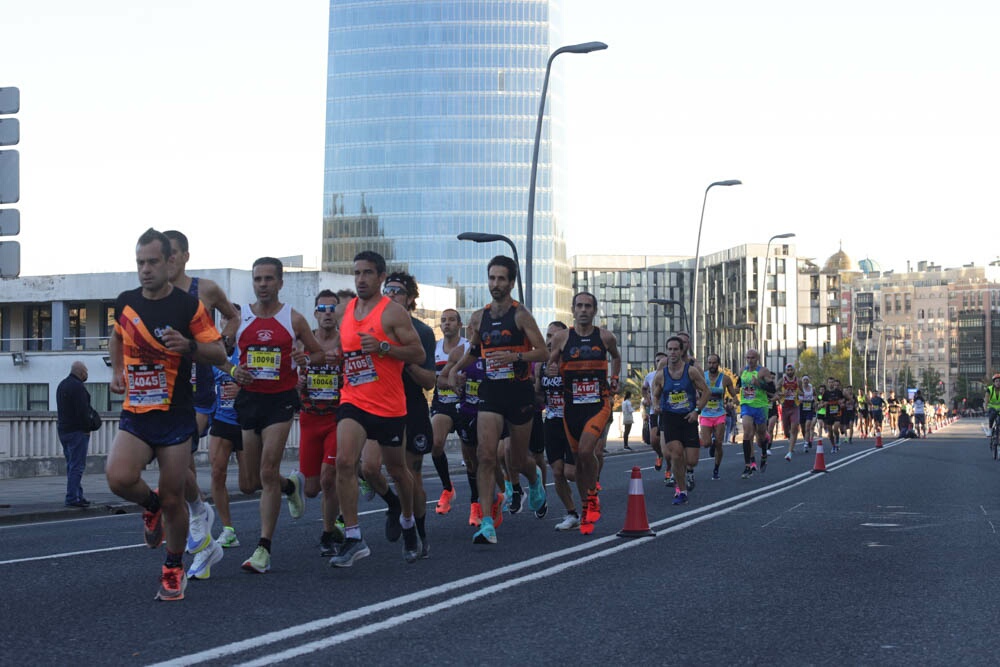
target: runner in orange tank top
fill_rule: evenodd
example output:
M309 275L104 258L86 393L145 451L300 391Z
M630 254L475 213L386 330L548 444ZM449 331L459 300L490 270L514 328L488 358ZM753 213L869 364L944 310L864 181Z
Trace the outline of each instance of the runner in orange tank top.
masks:
M356 468L366 439L377 440L386 469L396 482L400 506L400 526L408 542L416 537L413 503L413 481L406 466L403 448L406 410L402 381L404 363L422 364L425 359L425 352L406 309L381 294L381 286L387 276L384 257L372 251L363 251L354 257L355 286L358 296L347 303L340 321L342 364L345 379L338 415L337 491L345 524L346 540L329 562L334 567L350 567L356 560L370 555L370 549L362 537L358 521L358 482Z

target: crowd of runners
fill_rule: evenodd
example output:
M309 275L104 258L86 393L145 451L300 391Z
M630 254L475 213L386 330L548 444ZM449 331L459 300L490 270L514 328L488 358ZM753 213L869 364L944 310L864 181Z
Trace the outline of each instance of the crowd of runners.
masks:
M572 298L572 323L548 322L544 335L529 311L510 296L519 270L513 259L497 255L486 266L491 301L464 322L458 310L446 309L440 319L441 338L412 315L419 297L418 281L406 272L388 272L383 256L367 250L353 258L355 291L320 291L314 300L315 325L280 299L283 266L277 258L261 257L252 264L254 304L233 305L216 283L187 276L188 240L181 232L148 230L137 240L136 257L140 287L118 296L111 342L112 391L124 394L122 416L106 469L109 485L116 494L142 506L146 545L167 548L156 599L183 600L188 579L207 579L225 551L242 547L230 513L226 474L235 453L242 493L260 492L258 540L241 565L248 573L267 573L283 497L293 519L303 516L307 498L320 497L323 525L319 551L335 567L349 567L371 553L358 521L359 497L385 501L385 539L402 543L402 557L412 564L430 552L422 467L428 454L443 486L434 512L451 513L458 495L444 448L449 435L459 436L468 486L468 522L473 544L494 545L505 514L528 512L543 519L550 508L545 484L550 470L562 516L554 529L590 535L601 517L600 473L622 363L614 334L594 324L600 308L596 295L582 291ZM709 448L717 481L725 443L735 441L734 414L739 405L745 478L764 471L779 422L788 441L788 462L800 441L807 452L819 436L834 446L887 429L924 429L945 415L917 392L911 401L852 390L831 377L817 387L790 364L779 377L760 365L757 350L747 351L746 365L734 379L721 369L718 355L708 354L704 370L690 357L690 336L683 332L670 337L642 385L643 437L655 452L655 466L674 489L674 505L688 503L701 448ZM212 470L211 505L197 486L192 453L207 433ZM286 476L279 471L295 414L299 413L299 468ZM148 487L141 470L155 458L159 468L158 489ZM626 435L631 424L631 394L625 391ZM194 556L185 571L184 551ZM429 410L424 391L433 391ZM222 529L213 536L216 516Z

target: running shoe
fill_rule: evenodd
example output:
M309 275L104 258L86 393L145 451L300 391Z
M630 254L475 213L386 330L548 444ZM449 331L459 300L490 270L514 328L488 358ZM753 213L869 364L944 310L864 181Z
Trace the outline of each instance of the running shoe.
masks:
M505 480L504 488L504 492L506 500L506 503L503 508L504 511L509 511L509 507L513 494L513 486L509 480Z
M580 517L574 513L567 513L562 521L555 525L555 530L560 531L568 531L580 527Z
M764 473L765 469L766 469L767 463L769 456L766 455L761 457L759 472Z
M792 454L790 450L785 456L784 458L786 462L791 462L792 458Z
M680 492L676 494L673 500L673 505L680 505L688 503L688 494L685 492Z
M203 549L197 553L187 573L187 578L202 580L210 578L210 567L222 560L223 554L223 547L217 542L210 540L207 548Z
M241 566L242 569L251 572L262 574L267 572L270 568L271 559L269 551L262 546L257 546L251 557L244 561Z
M746 479L750 477L752 474L751 467L748 465L746 465L743 472L742 471L741 477L742 479Z
M664 481L666 486L673 486L675 483L674 476L671 471L666 471Z
M337 553L329 561L330 566L335 567L350 567L358 560L370 555L370 550L368 546L362 538L347 538Z
M323 557L329 557L336 554L339 545L344 543L346 538L342 527L335 522L332 530L328 532L324 531L321 535L320 542L320 555Z
M404 561L411 564L416 562L420 556L419 540L416 527L412 526L403 530L403 555Z
M165 565L162 568L159 589L154 599L164 601L175 601L184 599L184 592L186 588L187 578L185 577L183 567L169 567Z
M226 526L216 541L224 548L232 548L240 546L240 543L234 529Z
M519 513L522 507L522 492L514 490L510 496L509 511L511 514L515 514Z
M473 542L475 544L497 544L496 530L493 524L493 520L489 517L484 517L478 531L474 533Z
M713 472L712 479L714 480L718 480L720 479L719 468L717 466L713 468Z
M601 518L601 508L598 494L594 493L588 493L586 501L586 509L590 516L592 522L596 523Z
M421 546L419 554L419 559L425 559L429 557L429 545L426 539L421 539Z
M695 477L693 471L688 471L685 476L687 489L690 493L695 487Z
M191 554L196 554L207 548L212 541L211 536L211 527L214 522L215 516L215 511L209 503L202 502L203 511L199 514L191 513L189 523L189 530L187 538L186 550Z
M757 471L757 465L755 461L752 461L750 465L749 470L750 476L753 476Z
M305 504L304 475L299 471L294 471L288 478L293 485L294 489L292 494L287 496L287 503L290 516L294 519L299 519L304 515L305 509Z
M528 506L530 510L536 513L536 517L541 518L545 515L544 510L540 516L537 512L546 506L546 492L541 471L536 465L536 478L535 483L530 486L528 496Z
M375 490L367 481L362 478L359 478L359 493L365 496L366 501L372 501L375 495Z
M388 508L386 512L385 531L386 539L391 542L397 542L402 534L402 528L400 524L401 506L397 504Z
M505 505L505 497L503 493L498 494L496 499L492 506L490 518L492 521L494 528L499 528L503 521L503 508Z
M655 457L654 468L657 471L661 470L663 465L663 458L660 456Z
M155 513L145 510L142 515L144 526L144 538L147 546L154 549L159 547L163 541L162 509L158 509Z
M472 502L470 508L469 525L477 527L480 526L483 517L481 504L478 502Z
M443 489L437 504L436 509L436 513L442 515L446 514L450 511L452 500L455 498L456 494L454 490Z

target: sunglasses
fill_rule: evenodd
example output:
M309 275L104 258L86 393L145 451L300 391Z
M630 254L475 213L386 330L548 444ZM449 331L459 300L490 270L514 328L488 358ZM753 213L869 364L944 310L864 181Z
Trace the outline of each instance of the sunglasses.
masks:
M406 294L405 288L398 286L388 286L383 289L382 294L386 296L393 296L397 295Z
M315 312L328 312L332 313L335 312L337 305L335 304L320 304L315 307Z

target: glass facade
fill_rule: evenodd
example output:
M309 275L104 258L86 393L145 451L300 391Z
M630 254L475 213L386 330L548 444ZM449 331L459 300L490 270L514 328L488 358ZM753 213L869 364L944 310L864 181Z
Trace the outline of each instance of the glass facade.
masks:
M511 253L507 244L458 241L457 234L468 231L506 235L516 244L523 268L528 188L538 106L548 56L557 43L553 29L557 8L555 0L433 0L385 1L331 0L330 14L322 269L350 273L355 252L371 248L384 255L390 267L408 270L419 282L457 288L459 309L466 315L489 301L486 265L491 256ZM533 311L539 323L569 312L570 280L564 236L558 214L559 170L553 170L552 158L559 155L561 128L557 120L561 104L558 67L552 68L537 173L534 232Z

